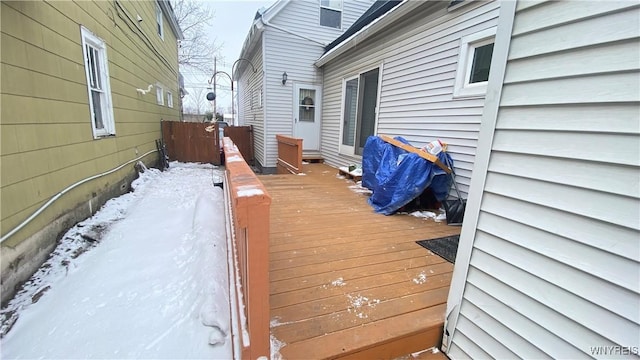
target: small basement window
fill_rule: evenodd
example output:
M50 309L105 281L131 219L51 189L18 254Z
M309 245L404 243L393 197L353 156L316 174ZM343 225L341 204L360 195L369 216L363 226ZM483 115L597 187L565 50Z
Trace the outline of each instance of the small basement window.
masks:
M485 95L489 76L492 57L495 39L496 29L495 27L470 35L466 36L461 39L460 52L454 88L454 97L477 97Z
M334 28L341 29L342 11L342 0L320 0L320 25L322 26Z

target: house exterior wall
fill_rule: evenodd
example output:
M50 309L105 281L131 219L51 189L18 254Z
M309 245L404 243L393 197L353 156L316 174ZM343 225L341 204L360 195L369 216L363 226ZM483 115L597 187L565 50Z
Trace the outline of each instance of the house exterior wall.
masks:
M262 45L263 41L261 39L254 49L254 51L248 58L255 68L256 73L254 73L251 66L242 61L238 64L245 67L238 81L238 89L239 115L239 121L240 125L248 126L249 125L253 126L254 142L254 155L256 160L260 165L265 164L264 138L265 138L264 106L265 90L263 82L264 74L263 52ZM260 103L260 95L262 98L262 103Z
M327 163L334 166L342 166L363 161L361 157L340 152L342 114L343 110L343 81L378 66L382 73L378 108L376 134L404 137L415 146L421 147L438 138L449 144L448 150L455 162L457 179L461 191L467 193L470 181L485 96L457 98L453 95L461 38L496 26L500 2L475 2L453 10L447 10L448 2L426 2L401 20L324 65L324 91L322 137L322 153Z
M287 2L285 6L274 15L270 16L269 11L264 15L268 22L263 28L264 80L263 104L265 120L264 133L254 132L256 157L261 146L264 156L258 159L262 167L275 171L277 156L277 144L275 134L293 135L293 93L295 84L322 85L322 72L313 64L324 52L324 45L329 43L339 36L355 22L372 4L373 0L358 1L343 0L342 29L337 29L320 26L320 11L319 2L314 0L297 0ZM240 102L242 119L248 119L247 105ZM243 68L239 83L241 87L246 87L242 79L250 68ZM287 83L282 86L282 75L285 71L289 77Z
M455 309L448 318L447 329L450 334L447 355L451 358L596 358L637 356L640 333L640 181L640 102L640 13L637 2L518 2L512 27L504 26L505 38L501 63L505 78L489 78L489 88L492 98L487 100L476 165L447 308ZM500 52L497 41L494 55Z
M160 138L160 119L179 119L179 98L176 36L164 18L164 41L156 34L156 2L41 2L3 1L1 5L1 99L2 103L1 116L1 231L4 236L33 213L49 199L73 183L108 170L155 149L155 140ZM110 175L91 181L66 193L20 231L2 243L2 301L12 294L14 285L26 279L44 259L62 231L95 211L110 196L126 191L135 173L132 165ZM81 33L81 24L105 42L116 135L93 139ZM155 87L144 97L135 90L160 83L173 94L174 107L161 106L156 103ZM153 153L141 159L148 164L156 163L157 155ZM135 20L136 13L146 20L139 24Z

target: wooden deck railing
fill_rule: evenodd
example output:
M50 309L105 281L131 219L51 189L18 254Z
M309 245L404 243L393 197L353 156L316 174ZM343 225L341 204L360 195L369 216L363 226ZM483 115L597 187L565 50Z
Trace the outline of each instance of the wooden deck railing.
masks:
M277 169L277 173L282 174L292 173L295 174L302 172L302 143L303 139L299 139L282 135L276 135L278 150Z
M226 161L225 183L226 205L231 239L230 243L233 257L229 264L231 296L234 313L239 314L233 321L237 333L233 335L235 358L256 359L262 356L270 359L269 268L269 229L271 197L245 161L237 147L230 138L224 137L223 144Z

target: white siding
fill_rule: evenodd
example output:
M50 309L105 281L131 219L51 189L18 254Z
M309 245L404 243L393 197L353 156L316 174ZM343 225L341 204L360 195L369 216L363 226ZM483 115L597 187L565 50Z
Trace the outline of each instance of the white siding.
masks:
M240 124L247 126L252 124L254 139L254 154L255 158L260 164L264 164L264 135L265 131L264 120L264 99L265 95L263 85L263 77L264 73L263 69L262 40L255 46L253 53L248 57L256 69L256 73L253 73L252 67L245 62L240 62L239 65L245 66L239 78L237 92L239 108L238 112ZM257 100L261 90L263 93L263 103L260 107ZM253 97L253 108L252 105L252 95Z
M460 191L467 192L474 160L484 101L484 97L468 98L453 98L453 91L461 37L479 32L497 25L499 2L481 2L465 5L450 12L446 10L447 2L425 2L422 6L382 33L371 38L325 65L324 70L324 86L322 152L328 164L338 166L361 161L359 157L349 156L339 153L342 91L342 81L383 63L381 91L376 133L404 137L416 146L423 146L432 140L439 139L449 144L449 151L454 159Z
M637 356L640 334L640 15L637 2L608 2L566 2L518 3L511 36L501 97L494 117L495 125L482 135L478 156L488 160L476 164L459 254L469 254L467 258L458 257L449 300L450 308L459 303L459 313L454 312L450 320L456 324L447 353L450 358L570 358L611 357L592 353L593 347L611 346L634 347ZM501 86L491 78L489 88ZM455 277L466 272L459 285Z
M266 122L262 132L255 132L256 156L261 152L260 162L264 167L275 168L277 159L277 144L275 140L275 134L293 135L293 88L296 83L315 85L322 85L322 72L313 64L324 52L324 46L338 37L371 6L374 0L344 0L342 19L342 30L319 26L320 9L318 0L292 0L267 22L275 26L264 25L264 83L265 87L264 100ZM284 71L288 76L287 84L283 86L281 81ZM288 32L276 28L285 28ZM311 41L303 37L315 40ZM269 18L270 14L264 16Z
M314 63L324 52L323 47L310 41L287 34L276 29L268 28L265 32L265 55L266 63L265 82L268 95L266 112L267 122L267 153L265 167L275 167L277 159L277 144L275 140L276 134L291 136L293 132L293 90L296 83L300 83L318 85L322 84L321 70L315 67ZM288 82L282 86L282 75L285 71L288 76Z

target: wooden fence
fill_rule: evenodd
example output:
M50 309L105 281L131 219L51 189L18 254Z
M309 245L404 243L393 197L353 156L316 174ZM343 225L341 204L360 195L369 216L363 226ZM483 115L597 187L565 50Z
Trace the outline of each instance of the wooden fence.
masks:
M290 173L297 174L302 172L302 153L303 139L294 138L282 135L276 135L278 152L277 167L277 174L286 174Z
M235 358L249 359L270 358L270 319L269 286L269 227L271 198L262 184L245 161L240 152L230 138L225 137L222 142L226 160L225 185L225 203L231 239L230 244L234 258L229 264L231 289L233 311L242 316L236 316L233 324L236 331L233 348L240 352L235 354ZM241 286L235 286L239 282Z
M210 163L216 165L221 165L219 130L218 124L170 121L162 121L162 130L163 140L166 145L169 158L172 161Z
M224 137L229 137L238 148L246 162L251 165L255 164L254 163L253 130L252 126L229 126L224 128Z

